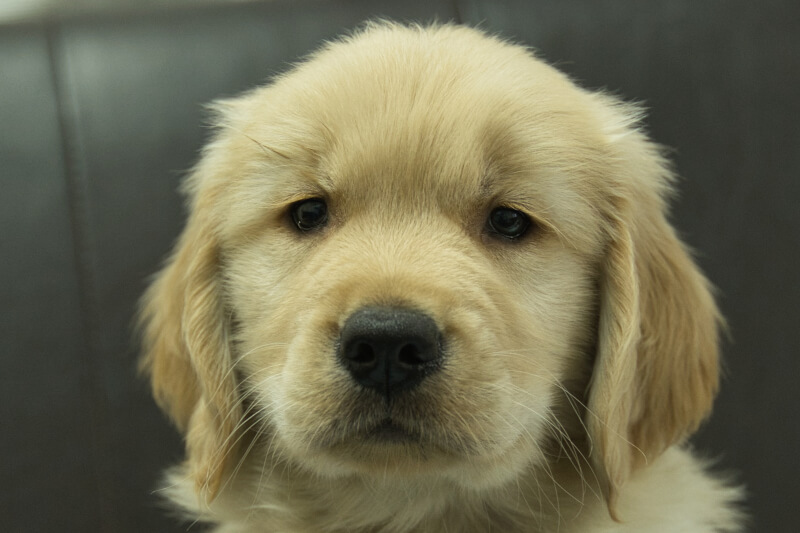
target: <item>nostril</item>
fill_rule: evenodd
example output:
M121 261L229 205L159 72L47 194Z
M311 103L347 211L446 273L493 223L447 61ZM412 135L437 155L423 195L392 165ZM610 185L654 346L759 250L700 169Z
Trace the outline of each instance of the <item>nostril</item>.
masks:
M348 358L351 362L362 365L370 365L375 363L376 357L374 348L368 342L358 342L352 351L348 354Z
M415 343L408 343L401 348L398 353L397 359L399 363L412 367L420 366L426 362L426 358L423 357L422 351Z

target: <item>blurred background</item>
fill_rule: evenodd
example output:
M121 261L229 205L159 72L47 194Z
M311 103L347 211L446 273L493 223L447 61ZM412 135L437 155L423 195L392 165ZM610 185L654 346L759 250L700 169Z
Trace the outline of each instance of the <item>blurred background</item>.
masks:
M0 487L0 532L167 532L187 529L167 516L153 491L160 471L183 455L180 439L151 401L147 385L135 376L136 343L131 329L136 301L182 227L185 214L176 188L206 138L204 102L238 93L264 81L319 44L376 16L405 21L454 21L478 26L527 44L583 84L645 102L650 109L647 125L654 139L670 147L682 182L672 218L719 292L719 300L732 334L725 347L726 377L714 416L694 440L695 447L748 486L753 532L794 532L800 485L800 310L800 104L800 2L772 0L391 0L275 0L270 2L205 0L49 1L0 0Z

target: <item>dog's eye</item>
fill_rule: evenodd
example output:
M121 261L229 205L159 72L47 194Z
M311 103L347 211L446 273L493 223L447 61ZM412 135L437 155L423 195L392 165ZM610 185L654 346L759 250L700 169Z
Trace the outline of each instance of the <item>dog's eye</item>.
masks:
M297 202L291 206L291 218L298 229L302 231L308 231L322 227L326 224L328 217L327 205L324 200L317 198L313 198Z
M517 239L526 233L529 229L532 223L529 217L523 212L507 207L496 207L490 214L487 223L489 231L508 239Z

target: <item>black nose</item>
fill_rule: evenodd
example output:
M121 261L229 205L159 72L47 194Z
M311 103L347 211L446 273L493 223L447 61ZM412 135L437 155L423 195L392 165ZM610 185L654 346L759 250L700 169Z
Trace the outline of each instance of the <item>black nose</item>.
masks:
M376 390L389 399L392 393L416 386L425 377L440 366L441 361L440 332L434 320L423 312L400 308L366 307L354 312L346 321L341 332L340 356L343 363L355 380L365 387Z

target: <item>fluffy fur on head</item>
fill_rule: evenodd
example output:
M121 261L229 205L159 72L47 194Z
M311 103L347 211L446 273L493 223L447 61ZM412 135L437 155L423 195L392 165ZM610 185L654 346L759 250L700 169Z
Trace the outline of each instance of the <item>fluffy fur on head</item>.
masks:
M607 96L582 90L523 48L460 26L409 27L383 23L329 45L269 85L216 105L217 132L186 184L191 214L175 251L143 299L144 369L151 378L156 400L186 437L186 461L170 473L169 496L192 517L220 524L220 531L353 532L596 532L737 531L736 491L713 479L682 444L708 414L718 386L717 310L706 282L665 217L672 177L658 150L638 128L639 110ZM347 353L354 317L374 309L411 314L437 331L432 352L388 363L409 368L414 379L387 371L376 384L359 373L369 355Z

